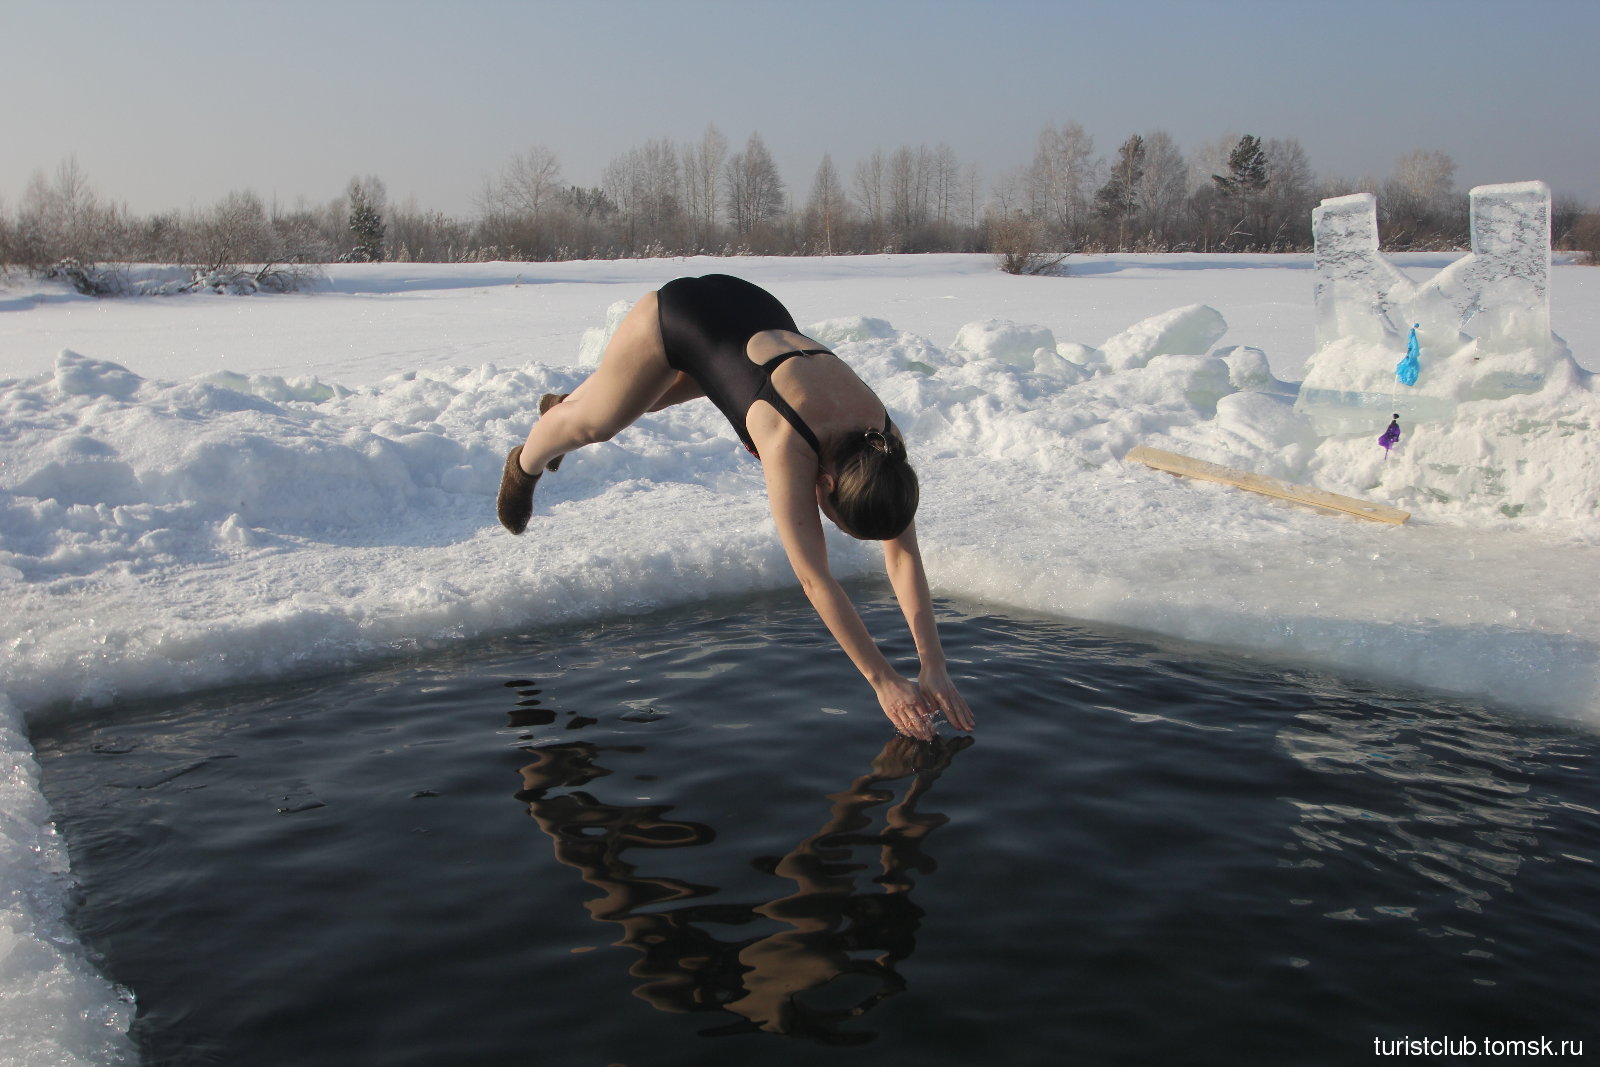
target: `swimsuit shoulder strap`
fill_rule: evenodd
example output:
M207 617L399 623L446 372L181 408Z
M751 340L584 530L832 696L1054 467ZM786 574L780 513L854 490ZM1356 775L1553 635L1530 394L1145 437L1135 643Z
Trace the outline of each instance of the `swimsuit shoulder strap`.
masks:
M831 350L822 348L793 350L781 354L759 365L764 377L755 399L766 401L781 415L812 449L820 459L822 452L819 440L806 422L777 391L772 383L773 370L792 357L825 354L831 354Z
M775 409L807 443L820 459L822 455L822 448L814 432L798 413L772 386L769 377L758 393L755 399L765 401Z
M769 381L777 367L791 358L798 356L805 356L825 354L832 354L831 350L822 348L802 349L792 350L782 353L758 366Z

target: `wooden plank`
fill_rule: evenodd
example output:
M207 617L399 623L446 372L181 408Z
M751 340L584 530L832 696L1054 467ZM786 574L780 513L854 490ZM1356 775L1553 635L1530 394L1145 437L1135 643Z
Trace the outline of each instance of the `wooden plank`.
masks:
M1126 459L1174 474L1222 483L1269 496L1364 519L1393 524L1404 524L1410 517L1409 513L1391 507L1222 466L1179 454L1139 445L1127 454Z

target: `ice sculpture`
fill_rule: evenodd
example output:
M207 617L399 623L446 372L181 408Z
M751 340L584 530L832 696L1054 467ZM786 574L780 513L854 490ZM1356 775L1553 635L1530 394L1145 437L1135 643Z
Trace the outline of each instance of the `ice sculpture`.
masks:
M1308 361L1297 405L1324 434L1367 431L1382 427L1396 411L1411 422L1448 418L1459 403L1540 391L1550 375L1572 364L1565 345L1549 330L1550 190L1542 181L1476 187L1470 192L1472 252L1418 285L1378 251L1376 200L1370 193L1326 199L1313 212L1316 272L1316 351ZM1419 340L1419 372L1415 385L1402 385L1394 373L1414 326Z

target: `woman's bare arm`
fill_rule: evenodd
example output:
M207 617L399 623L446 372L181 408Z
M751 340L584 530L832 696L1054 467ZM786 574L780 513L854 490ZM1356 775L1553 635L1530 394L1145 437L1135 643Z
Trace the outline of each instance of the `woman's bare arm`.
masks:
M921 665L919 683L925 697L936 709L944 712L952 726L965 731L971 731L974 725L971 710L949 678L944 654L938 634L929 587L913 522L899 537L883 543L886 571L913 637Z
M928 741L936 735L931 720L934 708L919 686L900 676L888 662L866 628L852 602L831 574L816 496L814 459L795 457L777 449L763 459L771 510L781 540L801 587L836 641L873 689L887 718L904 734Z

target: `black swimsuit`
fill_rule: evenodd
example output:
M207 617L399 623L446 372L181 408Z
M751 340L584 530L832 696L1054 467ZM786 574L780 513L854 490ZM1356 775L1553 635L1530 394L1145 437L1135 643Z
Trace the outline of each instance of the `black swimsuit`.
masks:
M753 284L728 275L709 275L698 278L681 278L668 283L658 291L658 317L668 365L692 378L727 418L750 453L758 454L745 423L750 406L760 399L769 403L821 457L822 448L814 432L771 384L774 369L792 357L832 353L823 348L788 351L758 365L749 359L747 345L753 335L770 329L799 333L792 316L775 297ZM887 412L884 433L890 432Z

